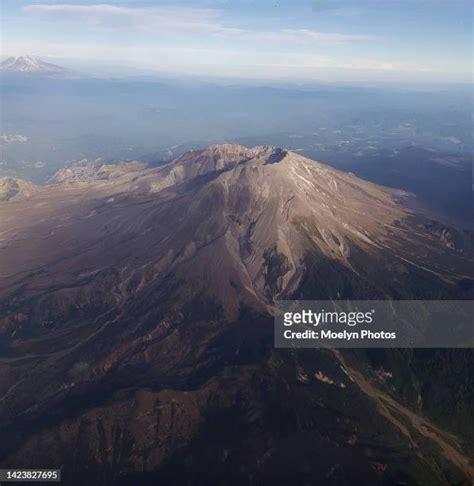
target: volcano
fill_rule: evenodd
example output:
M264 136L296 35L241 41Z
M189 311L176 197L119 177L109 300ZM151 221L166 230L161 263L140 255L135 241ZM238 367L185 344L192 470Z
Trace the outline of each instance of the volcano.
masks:
M468 480L474 471L468 457L470 436L464 425L470 420L472 395L458 387L474 359L469 351L424 352L393 350L375 355L361 350L342 354L328 350L273 350L272 308L279 299L447 299L472 298L474 267L472 234L424 219L411 208L409 194L375 185L284 149L224 144L186 153L163 167L148 169L137 163L98 167L80 179L62 170L60 183L13 191L0 204L0 370L0 434L0 464L21 467L62 467L64 484L282 484L311 484L317 476L326 484L353 484L354 479L390 484L401 481L435 484ZM453 373L449 387L435 369L441 361L452 363ZM448 412L455 402L460 413L454 417Z
M68 70L60 66L46 62L34 57L25 55L26 56L11 56L4 60L0 65L0 71L17 74L27 74L50 75L64 75L69 73Z

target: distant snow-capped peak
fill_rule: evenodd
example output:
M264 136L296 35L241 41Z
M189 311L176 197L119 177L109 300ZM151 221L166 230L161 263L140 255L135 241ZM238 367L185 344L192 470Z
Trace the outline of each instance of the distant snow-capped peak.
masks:
M60 66L50 63L45 62L39 59L26 55L20 56L12 56L3 61L0 65L1 70L15 73L36 74L61 74L68 73L66 69Z

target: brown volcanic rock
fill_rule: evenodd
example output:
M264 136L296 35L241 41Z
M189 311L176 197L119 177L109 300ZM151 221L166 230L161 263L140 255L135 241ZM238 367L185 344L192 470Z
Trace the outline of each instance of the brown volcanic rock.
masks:
M21 179L10 177L0 177L0 203L8 201L14 198L18 198L23 196L27 197L31 195L35 192L35 187L31 182L25 181Z
M52 182L62 183L66 182L71 183L84 182L92 180L107 179L117 178L128 172L138 171L147 168L145 163L137 161L128 162L122 161L115 164L104 164L101 159L93 161L79 162L58 170L52 177Z
M157 169L127 172L116 178L42 187L31 198L2 205L0 224L2 236L2 277L0 289L6 296L20 286L26 294L29 288L50 288L52 284L74 286L96 274L111 273L120 275L116 298L123 298L131 291L136 292L150 279L160 278L168 272L196 263L196 272L207 272L211 291L225 292L231 278L224 272L207 271L208 267L224 265L246 292L261 300L265 295L264 262L272 252L285 260L285 273L277 277L275 297L292 292L300 283L303 256L314 250L351 268L351 251L362 251L369 255L390 252L401 262L409 259L419 245L431 246L436 254L438 240L428 231L421 229L416 237L407 222L411 212L396 202L403 194L391 192L293 153L277 151L269 147L248 149L238 146L213 146L205 150L188 153L166 166ZM456 279L456 270L441 277Z
M403 193L390 191L285 150L263 147L224 145L187 153L162 168L125 170L113 177L95 177L38 188L28 197L12 198L0 205L0 334L3 342L0 352L0 430L9 436L0 450L0 462L22 465L32 456L41 464L63 464L77 472L81 453L94 472L107 466L108 476L96 484L111 482L120 476L170 467L184 449L198 461L206 434L211 434L210 449L227 443L235 467L240 468L237 450L246 441L239 430L227 429L234 421L244 432L255 423L259 433L249 433L248 467L232 479L263 473L258 459L294 449L290 441L299 439L304 450L333 448L317 431L323 422L327 437L334 434L333 455L344 463L343 469L365 478L372 477L369 455L361 448L355 452L361 469L348 459L354 453L348 441L356 431L385 458L379 436L405 455L395 465L413 478L437 480L432 455L418 460L398 431L379 414L331 358L322 353L272 353L270 312L274 299L285 297L333 298L350 296L383 297L396 291L407 295L422 282L425 291L455 295L457 282L472 274L472 256L439 246L439 239L401 203ZM304 392L298 376L314 376L317 371L344 385L359 408L356 415L339 402L341 390L327 390L315 401L314 383ZM230 416L219 426L230 435L223 439L213 423L222 413ZM344 423L340 424L326 411L336 404ZM323 461L309 468L315 473L326 474ZM388 478L397 477L393 468L382 468ZM182 409L173 409L172 402L182 403ZM218 458L219 468L224 468L225 459ZM214 459L202 458L210 466Z

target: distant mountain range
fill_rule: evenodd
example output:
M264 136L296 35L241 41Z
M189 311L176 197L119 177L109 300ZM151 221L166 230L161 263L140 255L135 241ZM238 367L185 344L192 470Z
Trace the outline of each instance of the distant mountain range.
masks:
M70 74L69 70L58 65L46 62L31 56L26 55L22 56L13 56L9 57L0 64L0 70L6 72L20 74L58 75L65 75Z
M474 287L473 236L427 221L407 206L405 193L376 185L284 149L224 144L187 152L164 166L146 169L138 162L113 166L97 163L61 170L55 184L39 187L8 177L0 185L0 467L64 467L63 484L112 486L147 485L320 485L471 484L474 472L470 459L473 441L472 422L473 401L469 378L474 356L461 350L401 350L378 351L274 350L272 308L278 299L361 299L470 298Z

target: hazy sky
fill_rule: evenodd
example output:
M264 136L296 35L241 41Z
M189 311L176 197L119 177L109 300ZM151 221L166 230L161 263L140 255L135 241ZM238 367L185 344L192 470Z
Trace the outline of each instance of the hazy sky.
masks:
M107 3L88 1L62 1L46 2L3 0L2 5L2 55L30 54L50 57L51 62L66 61L69 65L100 64L105 71L113 66L119 66L172 73L183 73L210 76L305 80L315 79L345 81L470 81L473 43L472 24L472 2L460 0L292 0L215 0L182 2L160 1L116 1Z

